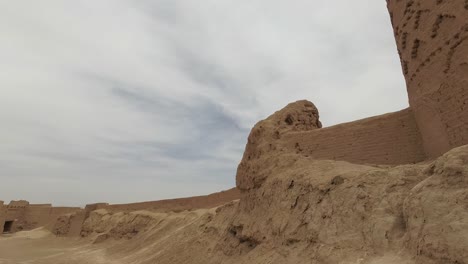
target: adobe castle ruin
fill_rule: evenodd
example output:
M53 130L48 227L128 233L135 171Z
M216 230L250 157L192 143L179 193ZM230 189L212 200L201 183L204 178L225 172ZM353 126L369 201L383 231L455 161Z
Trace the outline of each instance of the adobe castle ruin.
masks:
M11 201L7 206L0 200L0 234L5 233L12 233L24 230L29 230L40 227L46 227L58 235L65 235L78 236L80 233L82 224L92 211L102 209L113 212L127 212L141 210L170 211L178 211L207 208L215 207L239 198L239 191L235 188L228 190L203 196L155 201L127 204L117 204L99 203L86 205L85 209L77 207L54 207L50 204L31 204L27 201Z
M25 230L33 229L37 227L51 225L61 215L74 213L80 211L81 209L77 207L53 207L49 204L31 204L27 201L22 200L20 201L11 201L8 205L4 205L4 201L0 201L0 233L10 233Z
M387 3L407 86L410 107L400 111L321 129L317 110L311 102L303 101L293 103L256 125L250 134L246 150L238 171L237 184L241 189L250 188L256 184L254 179L260 180L267 176L261 174L258 168L269 160L261 160L265 152L294 153L318 159L341 160L359 164L383 164L394 165L415 163L438 157L449 150L468 143L468 0L389 0Z
M400 111L321 129L318 115L318 111L312 103L305 101L296 102L256 125L250 134L246 150L237 174L237 187L244 191L255 187L269 175L269 164L274 162L275 152L300 154L307 157L318 159L342 160L360 164L368 163L393 165L415 163L434 158L457 146L468 144L468 0L388 0L387 2L408 91L410 107ZM74 233L79 230L84 220L92 210L103 208L107 210L126 211L146 209L161 209L183 210L197 208L210 208L238 198L238 191L234 189L224 193L207 196L184 199L123 205L114 205L102 204L88 205L85 209L75 208L55 208L50 205L31 205L25 201L13 202L7 206L0 202L0 228L10 231L35 228L39 226L54 225L57 219L67 227L65 233Z

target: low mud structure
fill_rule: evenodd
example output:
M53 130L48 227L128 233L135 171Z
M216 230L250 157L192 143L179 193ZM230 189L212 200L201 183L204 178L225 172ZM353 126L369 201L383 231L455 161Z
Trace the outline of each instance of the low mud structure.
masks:
M43 204L39 205L31 204L27 201L11 201L7 206L0 200L0 226L4 228L2 233L14 233L19 231L35 229L41 227L45 227L50 230L54 229L56 235L79 236L83 223L93 210L104 209L113 212L127 212L141 210L148 210L160 212L169 211L175 212L179 211L212 208L224 204L235 199L239 199L240 193L235 187L233 189L204 196L145 202L128 204L117 204L99 203L87 205L84 209L77 207L54 207L49 204Z

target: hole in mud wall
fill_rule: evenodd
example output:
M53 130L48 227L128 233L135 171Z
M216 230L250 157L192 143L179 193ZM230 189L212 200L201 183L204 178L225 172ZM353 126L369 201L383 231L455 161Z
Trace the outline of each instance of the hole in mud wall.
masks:
M3 233L10 233L12 230L13 225L13 221L6 221L3 228Z

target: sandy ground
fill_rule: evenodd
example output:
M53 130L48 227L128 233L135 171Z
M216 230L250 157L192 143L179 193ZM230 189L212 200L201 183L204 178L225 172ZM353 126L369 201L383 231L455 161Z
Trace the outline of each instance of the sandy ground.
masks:
M88 241L68 238L58 238L52 235L48 231L41 229L31 230L33 231L21 232L11 235L0 235L0 264L37 264L80 263L116 263L110 261L106 258L103 250L90 248Z
M117 259L106 255L104 247L100 249L95 245L90 245L89 241L81 239L63 238L58 238L52 235L48 231L41 229L37 229L32 231L22 232L12 235L4 235L0 236L0 264L77 264L94 263L92 264L109 263L123 263ZM397 256L386 256L367 263L374 264L410 263L405 261ZM364 262L358 261L349 263L360 264Z
M0 264L105 264L152 263L160 258L154 256L178 243L184 244L188 240L193 239L194 235L185 237L186 230L194 230L198 224L193 224L199 221L207 213L213 213L214 209L207 210L202 209L192 212L186 211L178 213L155 213L147 211L139 211L132 213L110 213L102 211L102 215L106 217L108 221L90 222L92 228L103 229L99 232L110 232L109 237L101 238L97 233L87 234L86 238L64 237L57 237L47 230L43 228L11 234L0 235ZM127 231L132 235L139 226L145 226L137 237L129 237Z

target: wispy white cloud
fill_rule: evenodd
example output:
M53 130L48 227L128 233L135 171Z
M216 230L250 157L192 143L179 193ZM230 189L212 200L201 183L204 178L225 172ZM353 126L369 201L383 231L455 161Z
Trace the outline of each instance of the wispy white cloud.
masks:
M57 204L82 204L95 201L130 202L209 193L233 186L236 166L241 157L249 130L255 122L292 101L305 98L314 102L319 108L323 124L330 125L403 108L408 104L391 28L384 1L285 1L183 0L131 1L115 0L66 2L55 0L26 2L0 0L0 143L0 199L28 199L34 202L53 202Z

